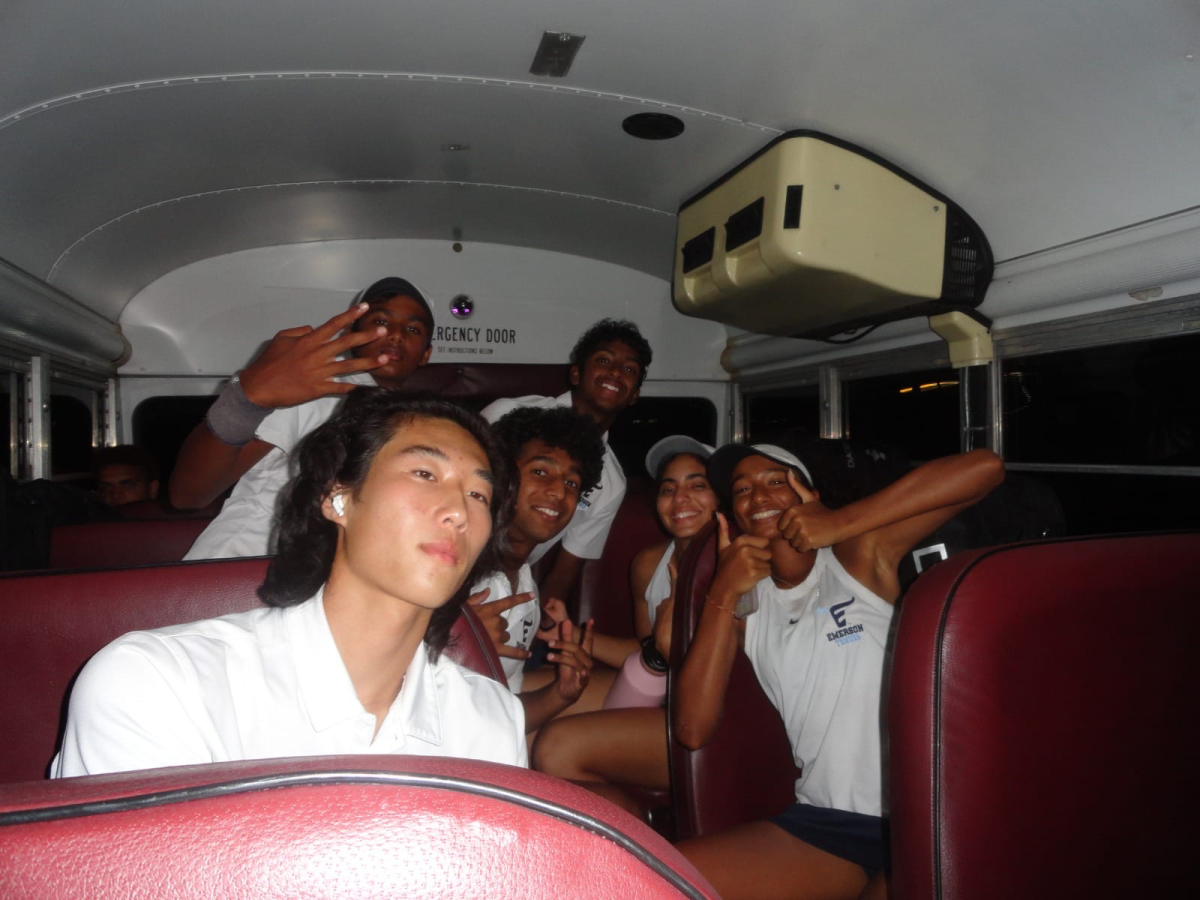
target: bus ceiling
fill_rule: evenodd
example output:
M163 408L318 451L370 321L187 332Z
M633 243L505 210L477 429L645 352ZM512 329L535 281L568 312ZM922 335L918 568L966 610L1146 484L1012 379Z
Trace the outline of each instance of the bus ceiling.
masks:
M623 313L649 324L679 321L670 308L677 212L687 199L789 130L812 129L865 148L954 199L978 224L995 254L995 277L978 311L1005 327L1200 294L1200 61L1200 17L1178 0L1019 0L858 4L827 0L799 3L668 0L623 6L619 17L603 4L400 0L170 4L141 0L64 0L5 12L0 51L0 256L42 287L0 285L0 328L51 349L62 345L114 367L127 353L119 323L144 371L220 371L227 359L189 360L185 337L201 326L232 339L231 359L274 329L302 321L370 281L383 247L445 304L460 293L529 321L562 309ZM825 346L709 325L700 343L732 335L726 360L827 354ZM885 324L856 347L879 349L935 339L923 320ZM547 32L566 35L575 54L567 66L534 63ZM521 275L544 269L534 286L521 287ZM72 318L70 298L95 315ZM525 350L544 362L545 343Z

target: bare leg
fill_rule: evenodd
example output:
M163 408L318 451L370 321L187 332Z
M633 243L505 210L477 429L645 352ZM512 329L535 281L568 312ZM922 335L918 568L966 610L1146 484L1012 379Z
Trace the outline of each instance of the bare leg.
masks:
M669 787L665 711L660 708L629 708L594 712L554 720L542 727L533 749L532 761L534 769L559 777L580 782L601 782L638 785L649 788L662 789Z
M866 886L859 896L859 900L886 900L888 893L887 882L885 874L880 872L870 878Z
M724 900L855 900L868 882L865 872L860 866L820 850L802 841L770 822L759 821L714 834L681 842L676 846L712 884Z

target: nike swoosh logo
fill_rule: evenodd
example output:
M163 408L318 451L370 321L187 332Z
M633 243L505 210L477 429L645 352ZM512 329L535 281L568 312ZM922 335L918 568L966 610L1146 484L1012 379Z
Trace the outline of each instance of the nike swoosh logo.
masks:
M793 625L799 622L800 618L795 618L797 619L789 619L788 625Z

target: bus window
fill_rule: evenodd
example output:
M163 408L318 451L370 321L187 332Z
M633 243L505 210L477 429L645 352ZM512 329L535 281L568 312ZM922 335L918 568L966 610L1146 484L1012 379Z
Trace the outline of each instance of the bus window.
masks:
M1197 527L1200 515L1200 397L1190 388L1200 335L1189 335L1006 359L1003 364L1004 413L1003 424L1004 452L1010 471L1031 472L1054 488L1062 504L1070 535Z
M95 427L93 407L74 394L52 393L50 401L51 473L56 477L85 475L90 472Z
M0 465L15 478L20 476L19 461L20 461L19 434L20 397L19 388L21 380L17 373L0 370Z
M685 434L705 443L714 444L716 439L716 408L709 399L695 397L641 397L634 406L627 409L610 429L609 441L627 478L645 477L645 456L650 447L663 437L674 434Z
M158 464L161 484L165 486L169 479L181 446L188 435L203 418L216 397L207 395L189 395L185 396L156 396L138 403L133 412L132 431L134 444L149 452Z
M847 437L855 441L900 446L915 463L960 452L960 373L948 368L884 375L845 382L843 386L848 427Z
M746 441L750 443L777 443L782 435L798 427L810 432L815 438L820 432L820 402L818 385L813 384L771 390L747 394L745 402L745 423Z
M1200 396L1191 387L1195 381L1195 360L1200 350L1200 334L1004 360L1004 442L1006 458L1019 462L1156 466L1200 466Z

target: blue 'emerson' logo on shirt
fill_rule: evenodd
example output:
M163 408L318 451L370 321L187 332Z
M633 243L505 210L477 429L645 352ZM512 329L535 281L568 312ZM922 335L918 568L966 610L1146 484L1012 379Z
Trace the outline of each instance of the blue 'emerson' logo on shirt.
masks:
M856 601L852 596L850 600L834 605L829 608L829 612L838 628L842 628L846 627L846 615L845 610Z
M847 615L846 610L856 601L853 597L849 600L841 603L835 604L827 609L836 626L836 631L826 633L827 640L840 645L850 644L858 641L862 638L863 624L847 625Z

